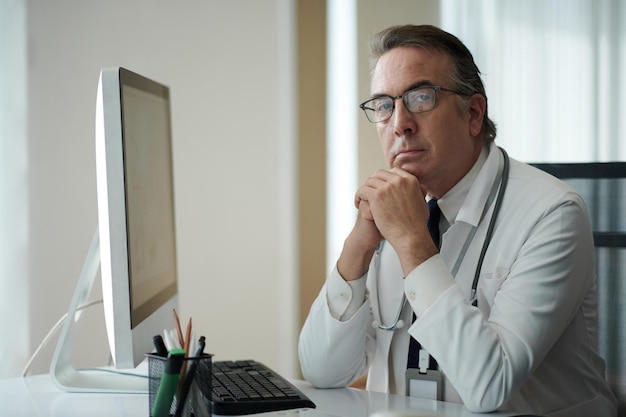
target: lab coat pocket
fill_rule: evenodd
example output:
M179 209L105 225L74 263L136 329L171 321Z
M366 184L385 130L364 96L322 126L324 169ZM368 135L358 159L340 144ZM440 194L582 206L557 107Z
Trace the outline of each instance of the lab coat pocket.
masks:
M477 301L479 309L487 316L492 306L497 292L503 283L509 275L510 269L506 267L493 267L495 268L483 270L486 272L481 273L480 276L477 289Z

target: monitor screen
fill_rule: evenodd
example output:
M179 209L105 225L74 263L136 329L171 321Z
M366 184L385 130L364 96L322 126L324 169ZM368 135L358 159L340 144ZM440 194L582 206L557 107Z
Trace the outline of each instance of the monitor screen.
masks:
M124 157L128 252L128 273L130 288L131 329L135 327L145 319L176 293L176 261L173 195L169 109L169 98L163 88L152 91L139 88L132 80L134 76L122 70L120 74L123 123L122 137Z

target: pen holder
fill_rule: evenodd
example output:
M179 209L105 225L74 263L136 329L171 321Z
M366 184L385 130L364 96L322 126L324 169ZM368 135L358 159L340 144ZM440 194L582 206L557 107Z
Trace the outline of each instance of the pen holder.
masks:
M175 394L166 398L157 398L164 393L159 389L166 377L165 372L168 358L152 354L147 354L149 370L149 417L160 417L164 416L171 417L211 417L210 399L211 395L212 367L212 354L204 354L199 357L187 357L183 359L182 367L186 369L184 373L184 379L179 377ZM156 412L157 408L164 410L169 404L169 412L161 413ZM156 404L165 400L165 404Z

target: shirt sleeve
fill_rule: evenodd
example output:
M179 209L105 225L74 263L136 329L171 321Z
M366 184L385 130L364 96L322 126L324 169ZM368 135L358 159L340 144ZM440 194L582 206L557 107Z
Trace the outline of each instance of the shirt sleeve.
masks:
M366 276L347 283L334 268L313 304L301 331L298 346L301 368L304 378L316 387L325 388L345 387L363 374L367 368L368 352L373 351L375 346L369 303L366 288Z
M359 310L365 301L366 297L366 274L356 280L348 281L344 280L339 273L336 266L328 277L326 289L326 297L331 315L337 320L342 321L348 321Z
M412 270L405 279L405 292L408 300L418 318L449 288L453 286L455 282L448 268L439 254L433 256Z

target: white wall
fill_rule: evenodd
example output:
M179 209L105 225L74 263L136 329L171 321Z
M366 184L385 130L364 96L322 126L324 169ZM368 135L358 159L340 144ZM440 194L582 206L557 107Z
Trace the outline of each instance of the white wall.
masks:
M101 66L122 66L169 85L172 97L177 235L182 319L192 316L195 330L209 339L207 349L220 359L255 358L288 375L295 375L295 302L296 274L293 187L292 183L295 145L293 118L293 9L292 0L190 0L178 3L166 0L106 1L59 0L52 2L27 2L28 78L28 201L29 223L28 248L25 260L30 267L26 277L16 277L30 282L29 306L30 350L34 350L54 322L67 310L97 219L94 144L94 117L97 80ZM102 365L107 359L100 307L89 312L80 335L86 345L77 347L77 366ZM33 373L47 372L54 345L48 347L33 366Z

